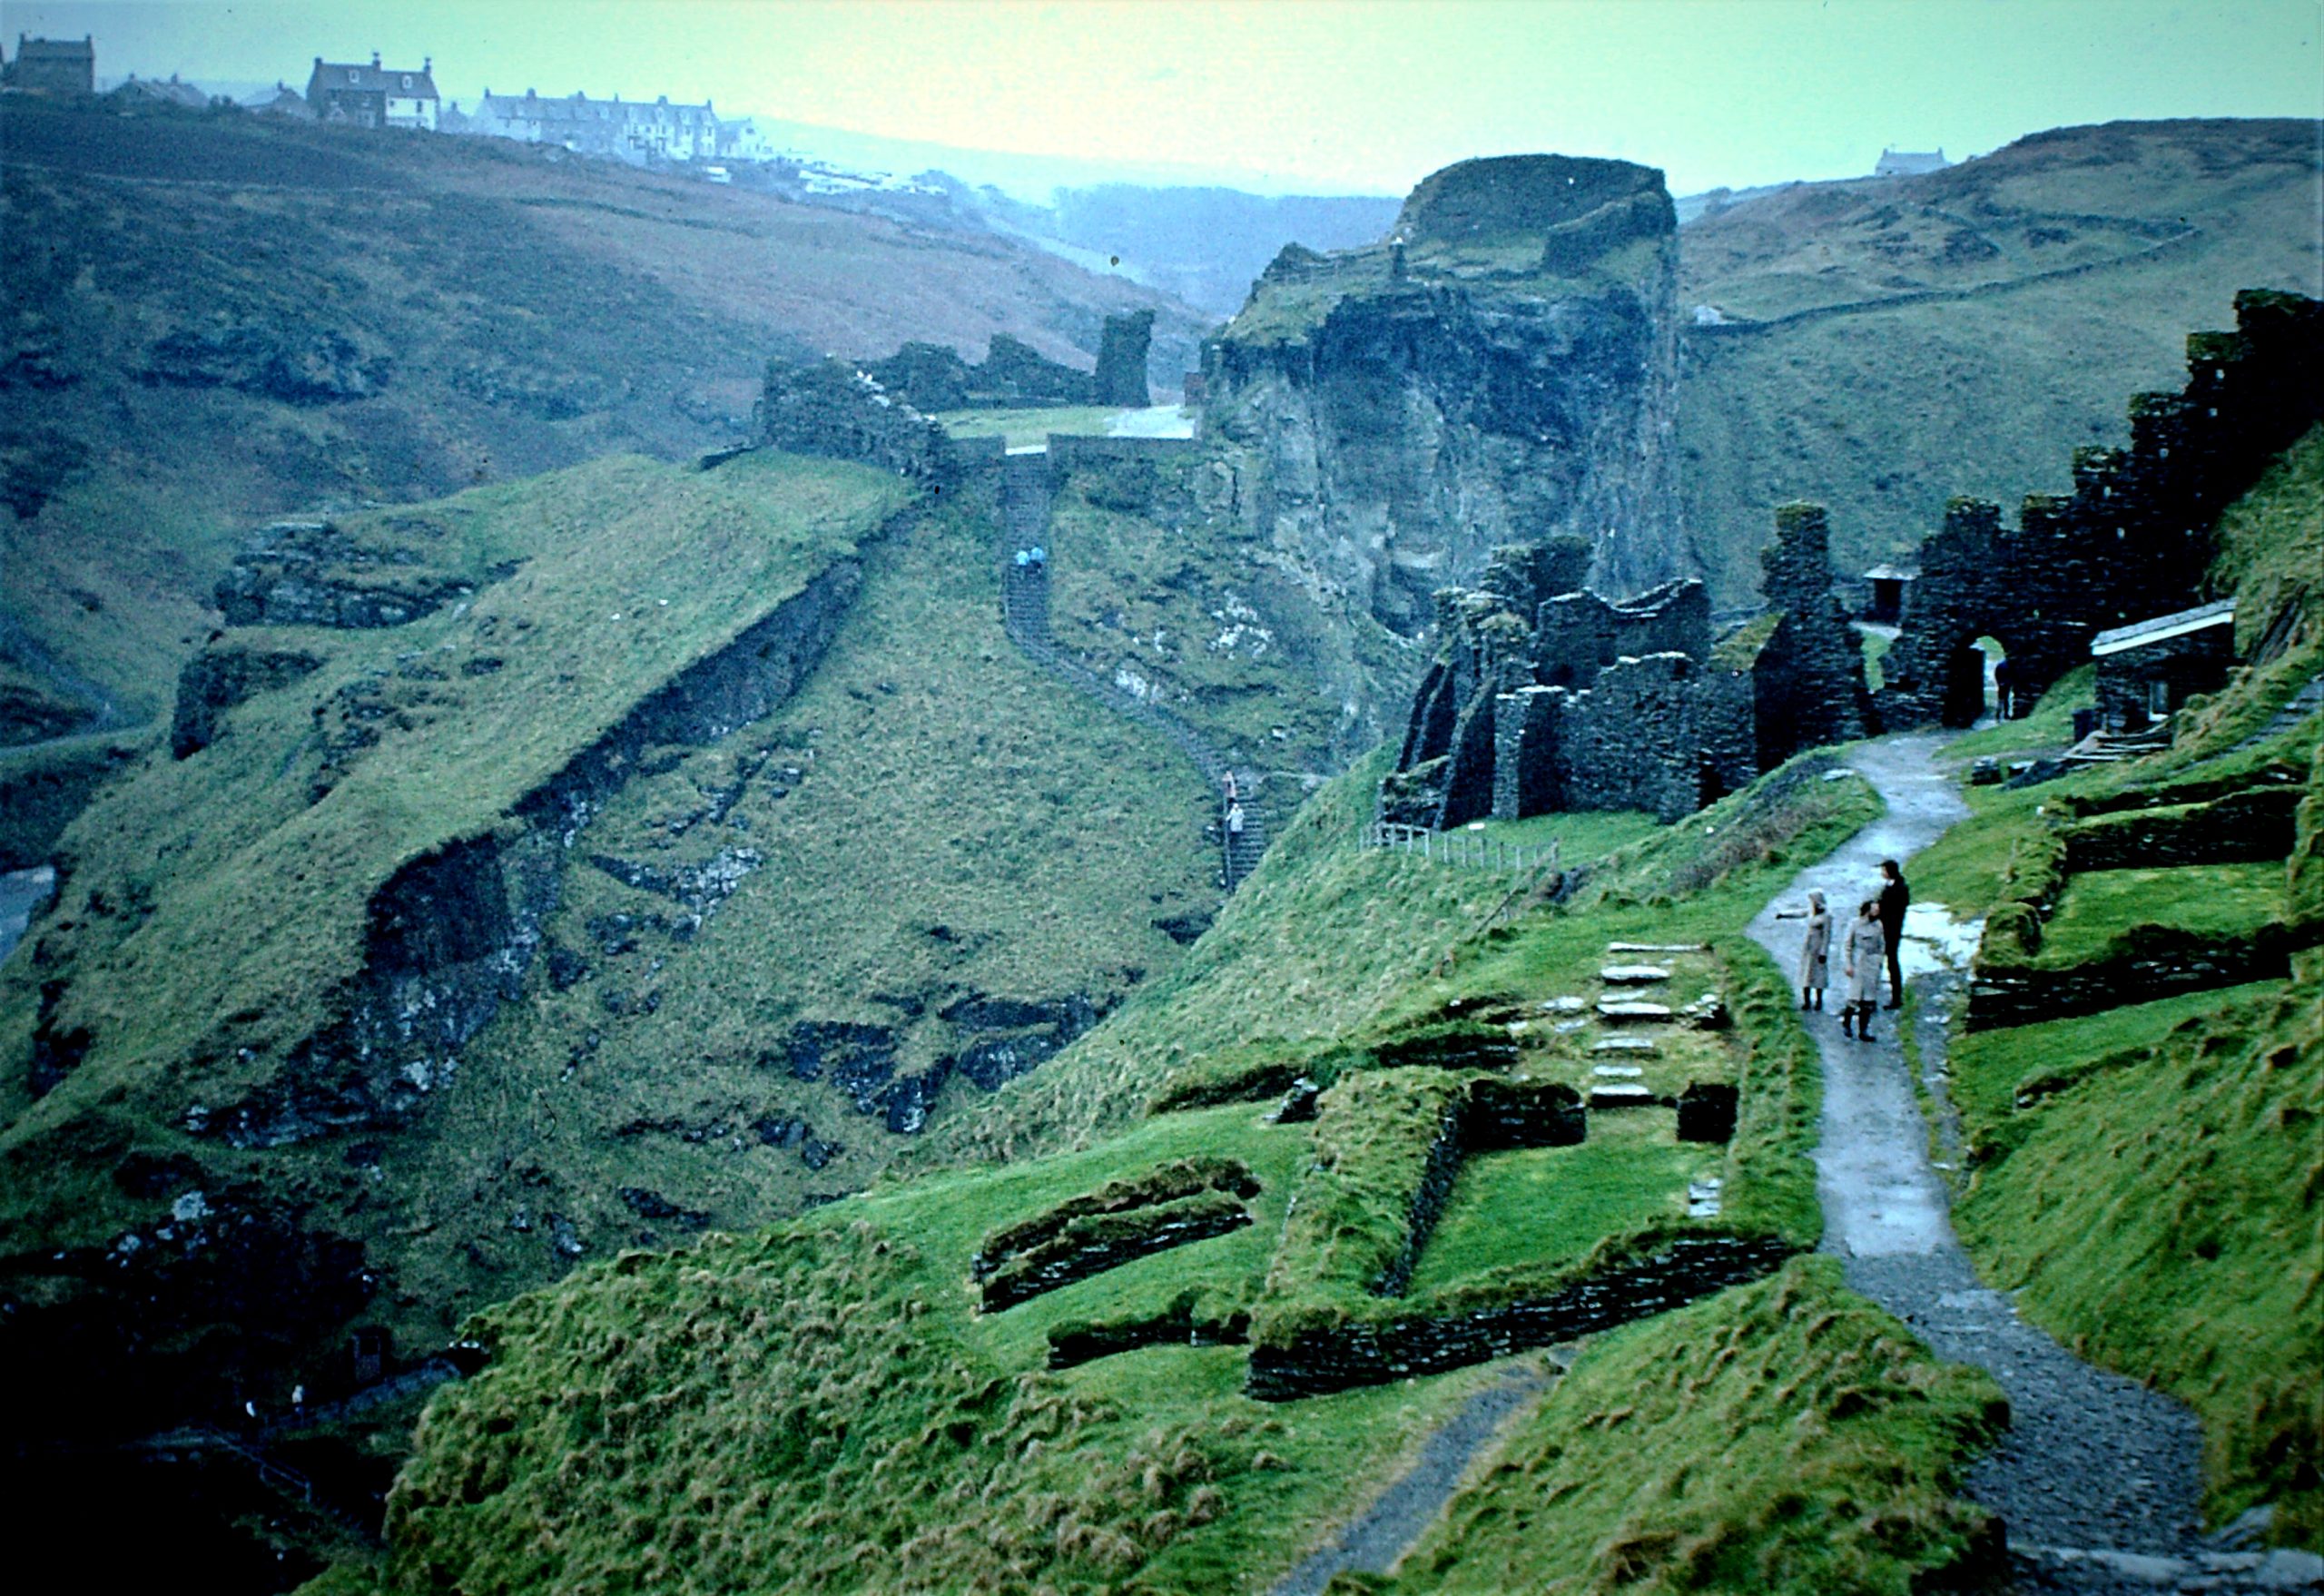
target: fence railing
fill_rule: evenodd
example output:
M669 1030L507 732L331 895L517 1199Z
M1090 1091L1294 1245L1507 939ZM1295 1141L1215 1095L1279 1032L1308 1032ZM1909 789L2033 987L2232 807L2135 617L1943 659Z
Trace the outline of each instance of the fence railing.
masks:
M1365 844L1369 847L1420 853L1425 858L1471 867L1523 872L1558 866L1561 855L1560 840L1554 837L1541 844L1513 843L1463 830L1439 832L1425 827L1374 821L1365 831Z

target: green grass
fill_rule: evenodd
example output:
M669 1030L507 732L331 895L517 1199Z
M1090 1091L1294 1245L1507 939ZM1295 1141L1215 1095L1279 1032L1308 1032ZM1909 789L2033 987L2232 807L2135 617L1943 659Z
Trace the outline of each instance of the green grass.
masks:
M2073 718L2075 712L2094 705L2094 667L2084 664L2065 674L2043 694L2031 714L1960 735L1946 745L1945 757L1963 760L1989 755L2005 764L2014 758L2061 752L2073 744Z
M980 409L939 412L932 416L952 437L965 438L1002 437L1010 447L1040 443L1050 434L1105 436L1113 419L1127 412L1113 407L1062 406L1022 409Z
M2285 872L2280 862L2154 870L2131 869L2081 872L2072 876L2054 914L2044 928L2041 962L2054 968L2100 959L2126 932L2136 925L2162 925L2223 939L2247 935L2281 917Z
M1201 467L1190 458L1090 462L1077 468L1056 497L1052 517L1051 621L1059 645L1117 685L1159 703L1195 726L1240 766L1318 772L1330 768L1346 730L1337 703L1318 688L1338 665L1348 643L1315 625L1307 600L1256 557L1261 551L1237 519L1213 517L1196 501Z
M1490 842L1531 850L1557 841L1561 863L1580 864L1603 857L1653 834L1660 823L1652 814L1641 812L1595 812L1536 815L1515 821L1488 820L1470 828Z
M739 475L703 475L634 459L614 459L522 487L486 488L430 507L348 518L351 535L396 540L422 522L478 566L502 556L524 560L517 573L409 627L364 633L276 632L326 661L306 682L241 705L215 744L182 762L158 749L102 793L64 835L67 888L36 935L44 980L66 980L56 1023L91 1031L88 1057L56 1091L29 1106L23 1096L36 993L25 960L0 977L0 1050L8 1058L5 1157L45 1162L43 1139L80 1116L143 1115L172 1143L191 1103L233 1101L329 1018L340 985L360 967L368 898L401 863L428 850L494 829L509 805L566 764L669 675L715 650L875 529L903 499L896 483L858 468L755 456ZM119 1193L92 1203L75 1181L9 1182L14 1214L59 1240L118 1230ZM350 687L375 686L385 707L377 744L344 754L329 795L310 803L308 790ZM512 663L478 675L459 667L485 656ZM399 658L428 662L430 675L398 674Z
M380 1591L423 1591L442 1579L503 1588L599 1588L651 1579L672 1590L1069 1588L1261 1591L1409 1460L1419 1439L1500 1373L1491 1366L1278 1405L1243 1396L1241 1349L1158 1346L1042 1374L1051 1333L1189 1305L1205 1320L1282 1299L1363 1309L1382 1261L1400 1244L1412 1180L1462 1072L1404 1067L1343 1077L1313 1127L1268 1125L1250 1103L1127 1120L1078 1150L892 1181L752 1239L715 1237L670 1255L628 1255L484 1314L469 1328L495 1350L486 1374L438 1394L394 1498ZM1556 1407L1557 1449L1581 1448L1590 1486L1656 1525L1670 1516L1666 1470L1689 1450L1719 1489L1689 1498L1679 1520L1771 1566L1895 1576L1952 1555L1965 1529L1939 1488L1987 1433L1986 1386L1936 1366L1887 1322L1848 1304L1819 1265L1598 1342ZM1768 1186L1752 1165L1806 1154L1813 1069L1776 976L1739 946L1740 920L1795 851L1827 846L1872 811L1862 783L1826 783L1797 773L1726 803L1718 830L1659 831L1604 862L1610 884L1570 907L1537 905L1487 933L1466 907L1436 926L1464 957L1384 975L1368 1025L1405 1026L1463 996L1526 1002L1602 962L1604 942L1653 924L1738 941L1722 959L1741 1024L1727 1039L1756 1115L1732 1149L1679 1147L1642 1112L1574 1148L1482 1157L1468 1169L1423 1265L1430 1293L1579 1266L1648 1223L1668 1226L1689 1173L1723 1167L1733 1195ZM968 1260L994 1233L1192 1158L1240 1160L1260 1182L1250 1227L1153 1256L990 1315L974 1312ZM1213 983L1227 1000L1281 954L1261 927L1330 931L1337 900L1374 895L1382 859L1354 846L1362 788L1326 788L1195 955L1075 1050L1084 1072L1095 1042L1168 1035L1139 1021L1199 1014L1190 997ZM1744 1483L1718 1461L1789 1448L1791 1493ZM1695 895L1649 906L1614 883L1672 878L1703 873ZM1073 1056L1012 1087L990 1107L1029 1137L1025 1100ZM1482 1570L1514 1553L1493 1531L1475 1534ZM1643 1533L1621 1555L1652 1561L1659 1540ZM1413 873L1408 893L1454 872ZM1524 1496L1483 1510L1495 1524Z
M1558 1267L1586 1256L1600 1238L1649 1223L1684 1219L1689 1178L1721 1172L1723 1151L1678 1141L1668 1118L1649 1111L1628 1118L1613 1113L1592 1117L1590 1139L1580 1146L1486 1153L1464 1160L1443 1213L1411 1280L1411 1294L1423 1297L1480 1274L1525 1264Z
M2220 1522L2261 1501L2276 1503L2275 1539L2311 1546L2324 1540L2324 1296L2318 1263L2324 1251L2324 1159L2316 1128L2324 1114L2324 1045L2313 990L2267 984L2122 1009L2083 1020L1972 1035L1955 1043L1951 1063L1977 1171L1954 1213L1965 1240L1994 1286L2017 1290L2029 1315L2085 1356L2165 1387L2197 1409L2206 1432L2206 1514Z
M1980 1529L1980 1512L1957 1499L1964 1460L1999 1433L2006 1405L1984 1374L1932 1362L1908 1329L1844 1289L1833 1260L1796 1261L1772 1279L1590 1340L1571 1374L1520 1417L1485 1471L1467 1483L1389 1580L1361 1580L1356 1588L1414 1596L1422 1592L1704 1591L1905 1592L1921 1588L1925 1571L1961 1559Z

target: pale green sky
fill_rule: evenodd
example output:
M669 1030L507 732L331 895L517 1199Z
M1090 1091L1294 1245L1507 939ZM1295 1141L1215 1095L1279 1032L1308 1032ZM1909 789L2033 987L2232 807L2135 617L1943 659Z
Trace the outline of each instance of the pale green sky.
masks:
M1973 154L2050 126L2125 118L2324 115L2324 0L5 0L0 33L98 36L99 72L302 83L311 57L434 59L444 94L469 101L482 88L715 101L721 110L969 147L1251 173L1272 187L1400 192L1434 168L1472 154L1539 150L1621 157L1665 167L1673 192L1865 172L1884 144Z

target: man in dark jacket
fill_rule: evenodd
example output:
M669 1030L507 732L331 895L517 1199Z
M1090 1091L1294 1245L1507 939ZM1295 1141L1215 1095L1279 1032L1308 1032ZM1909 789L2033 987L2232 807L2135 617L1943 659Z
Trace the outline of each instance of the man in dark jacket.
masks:
M1885 935L1890 998L1886 1007L1893 1010L1901 1007L1903 988L1899 952L1906 911L1910 899L1909 891L1897 861L1891 859L1881 862L1882 882L1877 899L1877 916Z

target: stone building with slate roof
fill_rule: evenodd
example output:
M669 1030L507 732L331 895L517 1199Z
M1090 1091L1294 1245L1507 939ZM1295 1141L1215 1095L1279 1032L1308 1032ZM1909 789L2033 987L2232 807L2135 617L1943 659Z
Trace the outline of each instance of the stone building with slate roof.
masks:
M87 95L94 94L94 38L86 35L80 41L30 38L21 33L15 58L7 62L0 78L8 87L33 92L71 95Z
M373 128L398 127L436 130L441 101L432 79L432 57L425 58L420 69L384 68L376 52L369 64L327 63L316 56L306 92L307 102L320 120Z

